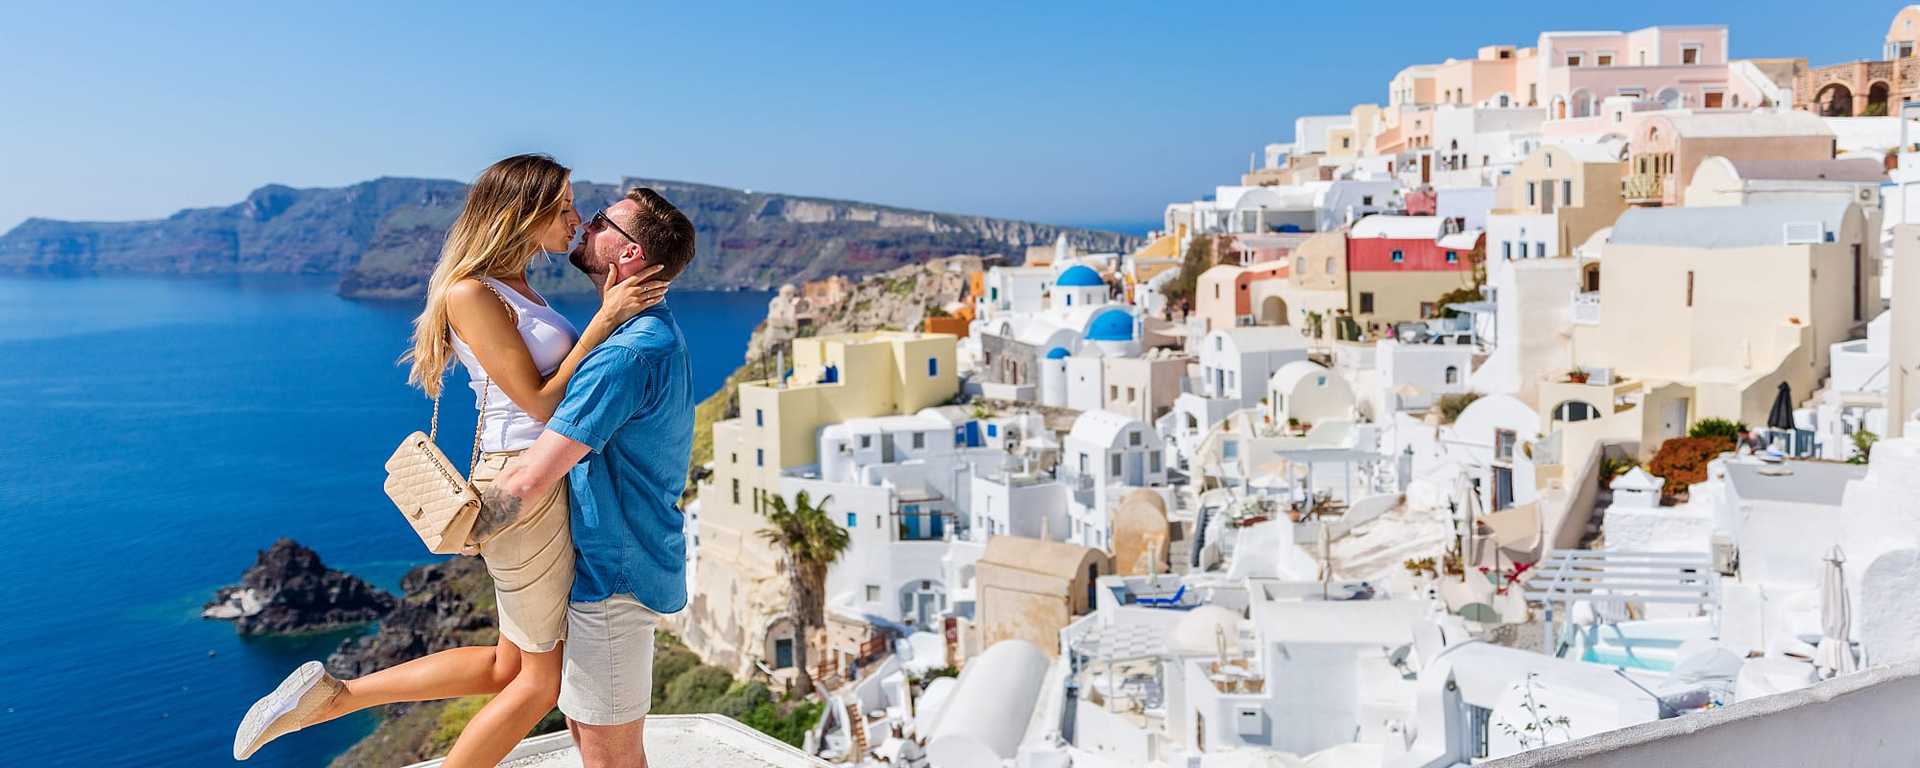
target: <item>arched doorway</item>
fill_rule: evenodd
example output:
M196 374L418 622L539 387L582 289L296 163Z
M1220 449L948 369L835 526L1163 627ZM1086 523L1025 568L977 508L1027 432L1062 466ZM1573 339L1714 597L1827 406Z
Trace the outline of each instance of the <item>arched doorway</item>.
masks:
M769 620L765 634L766 661L770 669L778 670L790 668L795 665L795 652L794 645L797 636L795 623L784 613Z
M1573 117L1578 118L1590 117L1595 114L1596 101L1593 94L1589 91L1583 89L1574 92L1571 98L1573 105Z
M946 609L946 591L940 582L933 580L914 580L906 583L899 589L899 596L902 619L918 629L926 629L937 626L939 619Z
M1589 293L1599 292L1600 288L1600 264L1587 264L1582 269L1581 286L1582 292Z
M1276 296L1269 296L1262 301L1259 316L1259 325L1289 325L1287 303L1280 297Z
M1881 117L1889 115L1889 107L1890 85L1885 82L1876 82L1869 87L1866 106L1862 112L1862 116L1872 116Z
M1832 117L1847 117L1853 115L1853 93L1844 83L1832 83L1818 91L1814 103L1814 108L1821 116Z

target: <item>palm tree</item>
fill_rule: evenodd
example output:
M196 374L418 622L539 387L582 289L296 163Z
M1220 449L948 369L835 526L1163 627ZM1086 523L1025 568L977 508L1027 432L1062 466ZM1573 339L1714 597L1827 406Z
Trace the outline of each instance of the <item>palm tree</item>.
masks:
M783 552L789 577L789 612L795 624L794 662L798 670L798 681L802 691L811 693L814 687L807 651L807 640L815 629L824 629L824 592L828 568L850 545L849 531L828 517L825 508L833 496L825 496L815 505L806 491L799 491L791 507L782 496L770 495L760 510L771 524L757 533Z

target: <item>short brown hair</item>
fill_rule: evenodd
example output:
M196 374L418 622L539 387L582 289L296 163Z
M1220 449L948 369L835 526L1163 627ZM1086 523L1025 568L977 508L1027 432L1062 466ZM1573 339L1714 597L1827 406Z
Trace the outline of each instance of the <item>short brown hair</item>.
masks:
M627 230L641 245L647 262L661 265L665 268L654 279L672 279L679 275L694 258L696 247L696 233L693 224L680 210L652 188L635 187L628 190L625 197L635 203L637 212Z

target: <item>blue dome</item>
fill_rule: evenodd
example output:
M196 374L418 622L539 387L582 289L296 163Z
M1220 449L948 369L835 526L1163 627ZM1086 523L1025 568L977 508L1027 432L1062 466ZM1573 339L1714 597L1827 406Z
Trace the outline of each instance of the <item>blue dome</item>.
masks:
M1092 341L1115 341L1122 342L1134 340L1134 319L1126 310L1114 309L1097 314L1089 324L1085 338Z
M1103 279L1092 269L1083 265L1075 265L1063 271L1056 280L1056 285L1062 287L1098 287L1106 285Z
M1069 356L1069 351L1062 347L1053 347L1045 353L1045 358L1051 360L1065 358Z

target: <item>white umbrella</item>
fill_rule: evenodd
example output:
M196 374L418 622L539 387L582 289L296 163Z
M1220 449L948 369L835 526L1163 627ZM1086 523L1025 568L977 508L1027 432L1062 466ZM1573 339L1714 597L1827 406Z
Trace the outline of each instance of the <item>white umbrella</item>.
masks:
M1843 570L1844 554L1836 544L1825 558L1827 565L1823 575L1822 592L1822 636L1815 652L1815 665L1831 676L1844 675L1855 670L1855 662L1849 643L1850 607L1846 590Z

